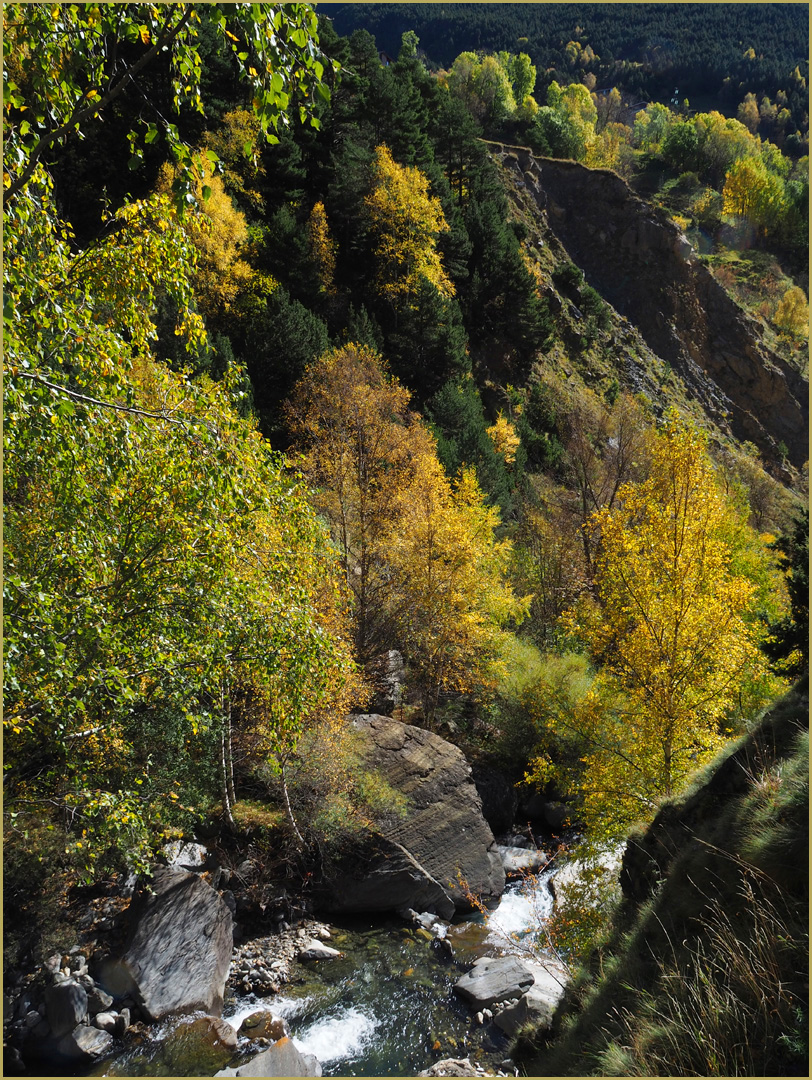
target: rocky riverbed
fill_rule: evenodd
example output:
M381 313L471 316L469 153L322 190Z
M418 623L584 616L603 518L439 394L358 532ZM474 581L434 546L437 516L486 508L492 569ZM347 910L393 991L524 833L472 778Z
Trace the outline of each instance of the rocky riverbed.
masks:
M560 978L516 960L511 969L519 978L486 1001L464 991L481 974L474 961L513 951L515 940L536 917L521 884L505 887L505 878L540 872L538 896L551 905L545 861L529 830L503 836L499 845L482 815L482 804L462 754L438 737L384 717L359 717L378 766L396 786L411 792L412 815L353 866L344 863L321 896L331 914L329 924L289 905L287 914L268 911L259 926L235 925L241 902L232 875L199 843L176 844L164 852L169 865L156 867L146 889L131 879L90 900L76 918L76 940L31 969L7 975L4 1020L7 1075L46 1070L57 1076L94 1072L120 1075L214 1075L316 1075L318 1070L363 1075L411 1075L431 1068L510 1075L509 1039L525 1021L547 1022L560 992ZM491 906L501 903L489 928L467 899L450 867L481 883ZM466 842L461 846L453 841L457 825Z

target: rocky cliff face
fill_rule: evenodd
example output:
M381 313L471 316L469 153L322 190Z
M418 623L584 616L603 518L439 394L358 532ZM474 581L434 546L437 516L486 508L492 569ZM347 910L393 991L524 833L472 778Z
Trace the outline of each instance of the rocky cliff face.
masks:
M616 311L635 325L650 349L679 375L689 395L699 401L714 426L740 440L749 440L759 448L767 462L779 463L779 443L786 445L790 462L799 468L808 457L808 382L779 356L764 345L760 324L744 312L730 297L694 253L683 232L660 211L636 196L625 181L610 170L592 170L574 162L533 157L529 151L496 147L502 162L520 177L520 184L531 195L549 228L590 283Z

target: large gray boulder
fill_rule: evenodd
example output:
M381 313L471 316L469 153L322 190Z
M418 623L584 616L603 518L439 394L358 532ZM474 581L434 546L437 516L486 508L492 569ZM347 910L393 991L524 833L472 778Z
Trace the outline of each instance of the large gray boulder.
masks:
M173 1014L200 1011L217 1016L222 1012L223 995L233 948L232 918L230 910L215 891L196 874L169 868L157 868L152 879L153 895L148 896L140 912L134 936L121 964L132 980L134 990L144 1011L154 1020Z
M495 1024L511 1037L515 1036L521 1028L529 1024L536 1030L546 1030L551 1026L554 1013L564 994L569 977L562 965L549 961L543 964L527 961L526 965L534 976L534 981L517 1002L498 1011L494 1018Z
M321 1067L315 1056L302 1054L288 1037L284 1037L271 1047L236 1069L227 1068L215 1073L215 1077L317 1077L322 1075Z
M353 723L361 736L367 766L378 771L391 787L406 796L408 807L404 818L393 818L382 827L382 835L369 840L348 858L327 865L326 883L319 901L326 910L346 912L385 911L408 907L450 919L457 910L470 910L472 893L486 904L501 897L506 877L492 833L482 814L481 801L471 777L471 769L460 750L434 733L383 716L366 714L355 717Z
M454 986L454 990L465 999L477 1010L491 1007L496 1003L520 997L534 984L534 975L527 963L514 956L495 957L480 957L466 974L461 977Z

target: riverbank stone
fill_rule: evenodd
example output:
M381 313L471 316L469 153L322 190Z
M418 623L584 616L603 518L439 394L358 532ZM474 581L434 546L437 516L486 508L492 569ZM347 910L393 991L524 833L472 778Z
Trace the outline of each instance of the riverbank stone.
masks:
M195 873L157 867L152 878L153 894L142 898L132 941L123 958L123 965L131 976L139 1003L146 1014L154 1021L175 1013L203 1012L220 1016L233 946L232 919L230 911L215 891Z
M496 902L504 890L505 874L492 833L483 816L481 800L471 777L471 769L461 751L438 735L375 713L354 716L353 723L359 734L367 767L376 770L391 787L407 798L406 816L385 823L379 836L368 836L349 857L327 859L324 880L317 902L326 910L346 913L390 911L408 907L449 919L458 911L472 910L472 896L487 904Z
M216 1077L246 1076L251 1077L309 1077L322 1075L321 1065L313 1055L303 1055L288 1037L279 1040L276 1044L236 1069L228 1068L215 1073Z
M76 981L67 980L47 988L45 995L46 1015L53 1037L58 1038L70 1032L86 1018L88 1011L88 996L84 987Z
M564 994L569 977L565 969L559 964L551 962L547 964L527 963L535 981L516 1002L498 1011L493 1020L509 1037L514 1037L522 1027L530 1023L535 1030L546 1030L551 1026L554 1013Z
M113 1043L113 1037L108 1033L97 1028L84 1025L79 1025L72 1031L61 1038L57 1047L59 1054L66 1058L76 1061L102 1056L109 1051Z
M534 984L534 976L527 963L514 956L504 957L480 957L466 974L461 977L454 986L454 990L478 1011L492 1006L496 1003L518 998Z

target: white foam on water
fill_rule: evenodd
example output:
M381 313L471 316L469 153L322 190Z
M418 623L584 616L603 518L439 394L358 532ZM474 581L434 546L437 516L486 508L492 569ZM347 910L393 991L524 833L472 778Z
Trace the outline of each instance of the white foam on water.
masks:
M222 1017L236 1030L248 1016L258 1012L268 1012L275 1018L290 1020L306 1010L311 1003L313 999L307 996L299 997L275 997L267 1001L251 1000L244 1000L232 1015Z
M506 890L496 909L488 917L488 942L505 946L510 944L515 935L521 936L539 932L545 920L549 918L552 910L552 897L545 881L539 881L535 889L525 885Z
M327 1015L315 1021L294 1035L293 1042L302 1053L314 1054L321 1064L356 1056L372 1039L378 1026L378 1021L355 1006Z

